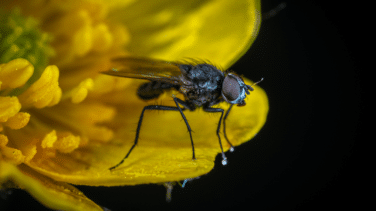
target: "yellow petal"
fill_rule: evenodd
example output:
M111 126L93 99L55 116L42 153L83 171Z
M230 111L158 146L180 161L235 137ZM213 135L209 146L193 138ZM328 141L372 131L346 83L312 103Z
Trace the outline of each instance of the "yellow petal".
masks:
M42 108L48 106L52 106L58 103L60 100L62 93L58 83L59 71L57 67L53 65L46 67L41 77L34 83L23 93L19 95L19 99L21 103L24 107L28 107L33 106L37 108Z
M16 59L9 62L5 64L0 65L0 80L2 83L1 87L2 89L11 88L16 88L24 85L27 81L32 75L34 71L34 67L33 66L30 62L25 59Z
M110 18L115 22L120 21L126 25L131 34L134 35L128 49L135 54L169 60L176 60L184 58L195 58L207 60L226 69L238 59L243 54L247 51L251 44L255 39L260 26L260 0L243 0L235 1L219 0L217 1L169 1L168 5L161 1L138 1L128 6L111 8L109 14Z
M79 211L86 210L95 210L102 211L102 208L97 205L86 197L84 194L74 187L68 184L62 182L58 182L36 172L30 168L25 165L21 165L17 167L11 164L7 163L0 159L0 185L7 181L11 181L15 184L29 193L36 199L41 203L47 207L54 209L63 210L75 210Z
M127 107L120 110L112 122L116 123L117 133L111 143L98 145L91 142L86 147L77 149L68 154L56 153L56 156L40 162L33 160L29 165L36 170L57 180L82 185L103 185L107 186L144 184L183 180L187 178L193 178L208 173L213 168L215 158L220 151L216 130L220 115L208 114L199 110L192 112L187 111L185 114L192 128L197 161L192 161L192 150L186 126L178 112L172 111L159 112L155 111L146 111L142 125L139 143L122 165L112 171L107 169L119 163L133 144L136 126L143 107L146 103L137 99L128 98ZM268 101L265 93L260 87L254 86L255 90L246 99L246 106L233 108L226 122L228 136L233 145L237 146L253 138L265 123L268 110ZM166 94L157 101L162 101L164 105L172 105L171 96ZM221 134L223 147L227 152L229 145ZM138 86L129 86L130 93L135 93ZM219 105L223 108L229 107L225 102ZM248 84L253 84L248 80L244 80Z

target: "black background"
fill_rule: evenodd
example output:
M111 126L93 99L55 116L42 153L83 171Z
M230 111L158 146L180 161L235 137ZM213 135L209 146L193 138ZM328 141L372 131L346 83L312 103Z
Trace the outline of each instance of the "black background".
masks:
M218 156L215 168L208 174L187 184L184 190L177 185L172 193L172 203L165 202L165 187L158 185L143 185L132 187L99 188L93 187L78 187L87 196L100 205L112 210L241 210L298 210L361 209L363 202L361 186L362 175L357 156L360 149L358 144L364 141L360 136L360 130L364 124L360 120L363 108L361 74L355 56L356 40L360 38L358 24L362 21L357 19L355 3L348 5L343 2L339 4L327 3L318 4L313 1L285 1L288 6L274 17L263 21L258 37L249 51L232 69L255 81L262 77L266 78L260 85L267 92L270 103L270 112L265 126L253 140L238 147L234 153L228 153L229 166L222 166ZM36 209L41 210L46 209L23 191L15 191L4 200L0 200L1 207L6 206L13 209ZM264 0L261 9L265 14L283 1L268 1Z

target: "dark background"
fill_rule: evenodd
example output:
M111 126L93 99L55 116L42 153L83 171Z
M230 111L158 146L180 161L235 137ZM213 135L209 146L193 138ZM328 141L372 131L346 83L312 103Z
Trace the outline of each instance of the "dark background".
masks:
M287 7L275 16L263 21L258 37L249 51L232 69L255 81L262 77L266 78L260 85L267 92L270 103L270 112L265 126L253 140L236 148L235 153L226 153L230 162L228 166L222 166L218 156L215 168L208 174L187 184L186 188L175 187L172 193L172 203L165 202L165 187L158 185L143 185L132 187L99 188L93 187L78 187L87 196L95 202L112 210L236 210L298 210L361 209L363 202L363 181L361 168L357 156L360 149L358 143L365 141L359 137L363 124L360 120L363 108L362 101L363 92L360 69L355 59L356 46L354 40L360 39L358 25L362 21L356 18L358 9L353 1L351 6L347 3L331 4L305 1L286 1ZM14 191L5 201L0 199L0 204L10 205L11 209L24 208L46 209L23 191ZM262 12L268 12L283 1L266 1L262 2Z

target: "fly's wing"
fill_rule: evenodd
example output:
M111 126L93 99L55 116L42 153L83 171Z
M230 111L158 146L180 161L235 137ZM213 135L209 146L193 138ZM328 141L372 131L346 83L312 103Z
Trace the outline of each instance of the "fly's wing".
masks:
M101 73L105 74L120 77L134 78L139 79L145 79L153 81L160 81L173 84L181 84L180 77L179 77L182 73L179 68L178 63L169 62L161 60L157 60L148 58L130 57L120 57L112 59L113 68L110 70Z

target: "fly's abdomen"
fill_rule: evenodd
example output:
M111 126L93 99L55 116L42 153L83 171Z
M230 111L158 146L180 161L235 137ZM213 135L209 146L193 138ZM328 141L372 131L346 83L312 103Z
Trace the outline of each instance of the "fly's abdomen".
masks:
M139 88L138 87L137 94L141 99L146 100L151 100L157 98L166 91L172 88L174 88L179 89L176 86L168 83L164 83L159 81L153 81L142 84Z

